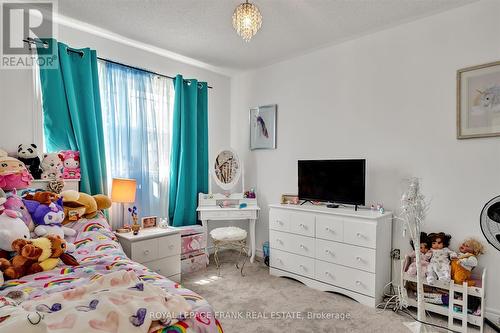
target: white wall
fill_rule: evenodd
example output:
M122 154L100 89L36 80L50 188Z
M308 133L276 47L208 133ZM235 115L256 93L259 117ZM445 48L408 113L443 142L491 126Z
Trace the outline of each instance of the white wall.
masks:
M231 144L244 159L248 187L255 185L262 210L257 233L258 246L268 239L268 204L278 202L281 193L297 193L297 159L367 158L367 204L381 202L390 210L397 210L400 196L405 185L403 178L410 176L421 176L424 192L432 204L425 226L426 231L444 231L453 234L452 247L456 248L458 242L468 236L476 236L486 243L479 226L479 214L486 201L500 194L500 138L456 140L456 71L460 68L500 60L500 1L482 1L477 3L317 51L300 57L236 76L231 82ZM278 103L278 150L248 150L248 107ZM488 253L480 258L480 264L489 268L488 298L487 303L489 310L500 309L500 292L498 285L500 253L488 244ZM401 239L400 228L394 228L393 246L407 248L409 241Z
M126 64L143 68L160 73L173 76L179 73L186 78L195 78L201 81L206 81L214 88L209 90L209 124L210 156L223 147L227 147L230 139L230 81L229 77L189 65L152 53L66 26L58 25L58 39L74 48L89 47L97 50L98 56ZM31 70L0 70L0 147L10 152L14 152L19 143L36 141L36 130L41 131L41 124L35 120L34 113L39 112L38 108L34 110L32 75ZM159 38L167 38L167 36L159 36Z

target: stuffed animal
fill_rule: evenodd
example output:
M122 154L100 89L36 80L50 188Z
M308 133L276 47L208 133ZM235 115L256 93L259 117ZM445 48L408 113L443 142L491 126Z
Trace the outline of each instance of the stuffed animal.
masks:
M63 205L66 218L63 224L75 221L81 218L94 218L99 210L106 209L111 207L111 200L103 194L91 196L85 193L79 192L71 190L61 192L63 200Z
M17 158L22 162L23 162L26 167L34 178L35 179L40 179L41 175L40 163L40 159L38 155L37 146L34 144L19 144L17 152Z
M42 170L41 179L63 179L62 169L63 171L62 155L57 153L50 153L48 154L44 154L43 159L41 165Z
M420 235L420 261L422 270L422 274L426 275L427 273L429 263L430 259L429 246L427 233L421 232ZM416 252L416 248L408 255L411 260L411 262L406 272L411 276L416 276L417 274ZM414 248L413 242L411 240L410 245Z
M28 171L23 163L17 159L9 156L8 157L4 150L0 150L0 188L10 191L17 188L18 189L26 188L30 186L33 179L33 177Z
M18 279L23 276L53 269L62 261L66 264L74 266L79 264L72 256L66 254L66 241L55 234L50 236L30 240L22 239L16 239L12 244L12 248L18 254L10 260L0 259L0 269L3 273L6 279Z
M18 196L16 190L14 190L7 195L6 196L6 201L4 204L5 209L13 210L19 213L21 218L31 232L34 230L34 224L30 214L27 209L21 197Z
M63 165L63 179L80 179L80 155L79 151L66 150L68 151L61 151L60 154L62 155Z
M35 227L34 232L38 237L49 235L57 235L63 238L65 236L74 236L77 231L63 226L62 223L65 217L64 211L62 205L62 197L56 203L52 202L47 205L34 200L23 200L32 217ZM73 252L75 248L74 244L68 242L67 247L68 252Z
M12 244L15 239L30 239L30 232L28 228L19 216L19 214L12 210L5 209L1 215L0 213L0 258L9 258L9 254L12 250Z
M448 248L451 237L452 236L441 232L439 233L433 233L429 234L429 240L431 244L431 248L429 251L431 258L426 277L428 284L433 284L437 280L444 282L448 282L451 280L450 263L450 258L456 257L456 253Z
M473 238L468 238L462 242L459 248L459 254L452 259L451 264L451 276L455 283L461 284L466 281L469 286L475 286L475 281L471 280L471 272L473 268L477 266L478 262L477 257L484 253L484 248L483 244L479 241Z

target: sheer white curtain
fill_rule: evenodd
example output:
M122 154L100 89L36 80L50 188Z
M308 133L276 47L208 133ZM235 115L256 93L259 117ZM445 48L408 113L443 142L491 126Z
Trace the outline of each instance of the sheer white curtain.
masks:
M136 203L140 216L149 216L168 217L168 189L171 124L171 116L173 108L174 92L172 80L139 70L104 61L99 61L99 76L105 141L108 185L111 189L111 178L131 178L137 180L138 187L136 197Z

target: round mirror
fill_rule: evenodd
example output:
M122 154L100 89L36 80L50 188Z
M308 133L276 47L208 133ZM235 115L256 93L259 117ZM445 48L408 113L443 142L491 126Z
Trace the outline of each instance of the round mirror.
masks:
M240 161L237 155L233 150L229 149L224 149L217 154L214 164L213 177L218 186L224 190L229 190L235 186L239 180L241 176L241 168Z

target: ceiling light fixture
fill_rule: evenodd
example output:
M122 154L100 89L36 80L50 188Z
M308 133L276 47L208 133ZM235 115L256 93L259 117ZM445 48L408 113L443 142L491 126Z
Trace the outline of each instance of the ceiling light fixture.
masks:
M238 34L248 43L261 27L262 23L262 16L257 6L247 1L239 5L235 10L233 14L233 26Z

